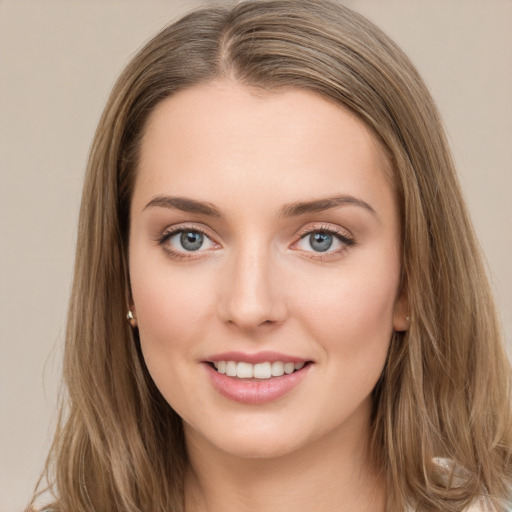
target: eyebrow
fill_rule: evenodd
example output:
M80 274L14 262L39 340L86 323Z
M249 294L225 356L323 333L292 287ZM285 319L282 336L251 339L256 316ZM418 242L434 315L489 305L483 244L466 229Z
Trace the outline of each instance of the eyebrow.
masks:
M279 217L285 218L303 215L309 213L314 213L323 211L345 205L354 205L365 209L377 217L377 214L373 207L364 201L353 196L347 195L338 196L308 201L295 202L285 205L278 210ZM220 218L224 217L221 213L213 204L183 197L163 196L156 196L146 204L143 210L153 207L159 207L173 209L177 209L189 213L193 213Z
M303 215L309 213L319 212L345 205L352 205L364 208L377 217L377 214L373 207L364 201L353 196L347 195L343 195L304 202L296 202L283 206L279 211L279 216L284 218Z
M160 207L180 210L185 212L205 215L215 217L222 217L222 215L218 209L213 205L211 203L199 201L182 197L160 196L156 196L146 204L143 210L153 207Z

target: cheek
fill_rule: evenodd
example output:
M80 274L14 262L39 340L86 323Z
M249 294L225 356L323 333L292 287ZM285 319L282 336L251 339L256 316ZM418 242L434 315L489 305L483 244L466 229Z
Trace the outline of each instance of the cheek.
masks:
M330 275L316 281L315 287L304 288L301 294L303 298L300 307L303 312L302 317L310 333L323 347L326 352L341 354L343 361L353 361L360 358L363 365L363 360L371 360L374 356L379 360L386 354L393 330L393 315L395 299L399 281L399 265L392 263L398 259L384 259L390 265L383 265L376 261L372 263L345 267L335 276Z
M211 315L211 305L213 300L210 292L211 288L210 284L211 276L205 275L197 276L195 270L189 273L179 272L172 272L165 268L155 266L151 269L145 269L139 280L136 272L132 278L132 289L141 339L169 349L179 344L187 346L200 335L205 317Z
M317 295L317 300L312 300L315 305L312 315L307 317L309 334L317 341L323 354L323 366L325 371L326 389L333 390L335 394L330 394L331 399L325 405L327 412L336 402L336 418L358 408L362 403L366 403L381 375L386 361L393 330L392 318L397 278L393 273L374 266L371 271L358 272L354 269L340 280L332 280L329 293Z
M136 271L132 279L132 291L135 304L142 352L148 370L154 382L166 400L183 419L187 420L190 414L190 403L201 399L200 389L194 386L194 377L190 371L190 363L199 359L198 354L198 341L205 338L207 319L211 314L211 302L208 291L210 287L207 282L189 278L194 273L172 273L165 266L146 268L138 280ZM201 281L201 286L196 285Z
M174 400L169 394L180 393L186 380L185 363L197 358L197 340L204 338L205 324L205 317L211 314L211 274L198 268L192 268L188 271L176 271L166 255L154 248L132 240L130 256L130 271L131 287L143 355L149 371L156 385L169 401Z

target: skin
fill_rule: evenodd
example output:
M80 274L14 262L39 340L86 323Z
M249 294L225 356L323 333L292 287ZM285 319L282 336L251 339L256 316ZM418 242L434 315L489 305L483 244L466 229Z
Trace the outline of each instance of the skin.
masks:
M158 389L183 419L190 464L185 487L186 511L384 511L385 491L383 480L366 456L372 391L382 371L393 330L406 330L407 303L400 286L400 226L397 206L383 153L367 128L354 115L311 92L292 89L268 93L226 80L195 86L162 101L151 114L145 130L131 208L129 256L133 304L145 361ZM268 349L312 361L305 379L279 399L257 405L235 402L220 394L213 386L203 361L213 354L234 350L252 354ZM321 211L282 215L286 205L346 195L366 204L349 202ZM198 212L186 212L154 199L161 196L187 198L214 205L220 217ZM165 238L170 229L203 230L205 244L197 251L185 251L178 235ZM307 233L334 230L353 243L334 239L328 251L316 252Z

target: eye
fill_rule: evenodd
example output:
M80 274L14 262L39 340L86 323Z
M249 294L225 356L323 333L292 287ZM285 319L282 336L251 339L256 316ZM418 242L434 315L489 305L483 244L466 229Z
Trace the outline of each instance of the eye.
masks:
M319 253L319 257L322 253L329 254L333 254L341 252L355 243L354 239L350 237L346 234L333 227L328 229L323 227L320 229L309 229L301 234L299 241L294 244L294 248L307 252Z
M306 236L304 238L312 249L317 252L324 252L330 249L335 241L336 241L332 234L323 232L317 232Z
M197 253L217 247L217 244L212 241L205 233L196 229L183 228L179 229L172 229L165 232L159 242L167 252L174 256L186 257L193 253Z
M201 248L205 241L205 237L202 233L191 231L184 231L177 234L170 238L170 241L179 241L180 246L187 251L196 251Z

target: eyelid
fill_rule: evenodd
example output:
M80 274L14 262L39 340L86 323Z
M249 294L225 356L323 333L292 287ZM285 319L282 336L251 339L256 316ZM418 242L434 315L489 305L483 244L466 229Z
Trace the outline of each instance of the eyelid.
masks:
M172 257L179 259L192 259L197 258L205 253L223 247L211 233L210 229L194 223L185 222L178 224L169 226L159 233L155 241L160 246ZM293 243L289 246L291 249L308 235L319 232L323 232L333 235L344 246L336 250L329 250L322 252L299 250L303 253L307 253L307 257L312 259L323 260L338 256L348 248L356 243L354 236L347 230L337 225L327 223L323 222L318 224L310 223L303 226L295 232ZM186 231L195 231L208 238L211 243L215 247L195 251L177 250L166 244L167 241L178 233Z
M355 241L354 236L347 230L336 225L326 223L312 224L311 223L301 227L295 234L298 238L303 238L308 235L315 232L326 232L330 234L338 235L340 237L345 240Z
M204 236L214 245L213 249L221 248L221 246L211 234L209 230L199 225L192 223L185 223L187 222L166 227L156 238L156 242L170 255L178 259L189 259L197 257L205 252L213 250L212 249L200 249L196 251L177 250L166 244L166 242L179 233L188 231L201 233Z
M311 250L296 249L306 257L314 260L323 261L339 257L348 250L349 247L355 245L356 241L353 235L347 230L336 225L321 223L319 224L308 224L300 228L295 235L298 239L291 244L290 248L295 249L295 246L308 236L314 233L322 232L332 235L342 244L341 248L334 250L328 250L324 252L319 252Z

